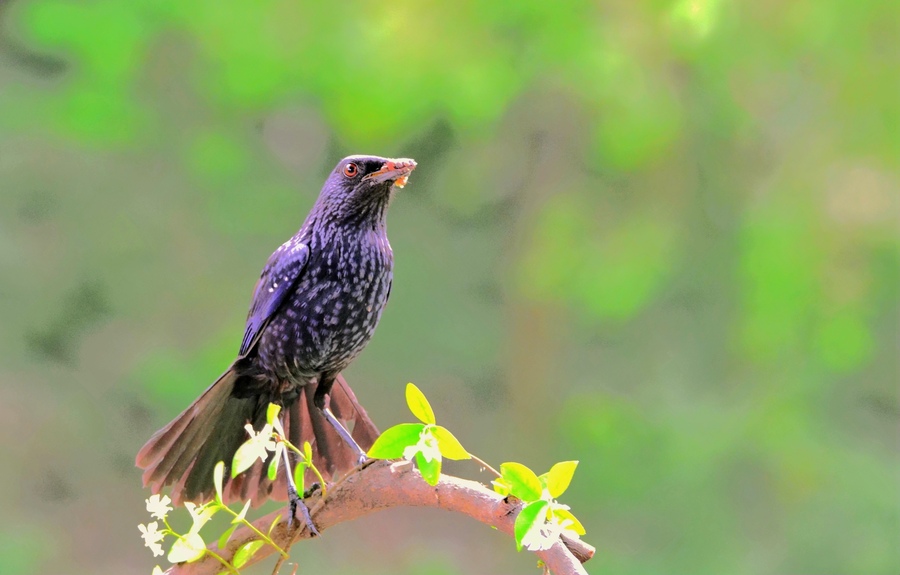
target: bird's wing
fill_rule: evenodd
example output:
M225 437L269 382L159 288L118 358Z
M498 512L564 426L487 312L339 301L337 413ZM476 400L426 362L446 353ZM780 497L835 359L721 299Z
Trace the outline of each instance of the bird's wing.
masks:
M245 334L241 345L240 356L244 356L254 347L267 323L284 301L285 297L291 290L304 269L309 258L309 249L307 245L296 240L292 239L281 246L271 255L256 285L252 302L247 320Z

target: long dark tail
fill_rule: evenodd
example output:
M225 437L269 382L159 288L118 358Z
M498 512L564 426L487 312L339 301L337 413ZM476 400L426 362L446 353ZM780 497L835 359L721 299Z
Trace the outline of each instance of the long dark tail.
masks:
M267 478L267 462L259 462L235 479L230 479L230 468L235 451L248 437L244 425L250 422L257 431L263 426L269 398L259 395L236 397L234 392L242 377L233 367L227 371L184 411L171 422L153 435L137 454L136 465L144 470L143 481L155 493L172 484L171 496L176 505L185 501L201 502L210 499L214 493L213 470L218 461L224 461L226 466L224 496L226 502L252 498L255 506L270 498L284 500L287 495L285 475L281 467L274 483ZM356 464L356 455L327 422L312 402L317 384L310 384L300 388L300 394L282 409L282 422L290 442L299 447L307 440L312 444L315 464L326 480L351 470ZM331 391L331 409L350 428L354 438L363 449L368 449L377 437L378 431L343 378L339 375Z

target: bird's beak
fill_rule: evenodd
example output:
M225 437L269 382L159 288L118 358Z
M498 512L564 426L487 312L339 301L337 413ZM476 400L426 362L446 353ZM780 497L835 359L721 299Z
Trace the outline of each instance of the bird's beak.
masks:
M414 159L402 158L400 159L394 159L386 161L380 169L365 176L363 179L377 183L390 181L395 183L399 187L403 187L409 175L415 168L417 164Z

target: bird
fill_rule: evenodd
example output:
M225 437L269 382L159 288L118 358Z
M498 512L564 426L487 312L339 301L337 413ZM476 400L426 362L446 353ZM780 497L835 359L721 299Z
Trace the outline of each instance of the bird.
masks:
M393 252L387 236L386 215L396 190L404 186L417 163L412 159L357 155L343 158L329 174L317 199L298 232L274 251L265 265L255 287L240 348L234 363L189 406L150 438L136 455L136 466L143 470L143 483L155 494L170 485L173 503L209 501L215 493L213 471L219 460L225 463L223 499L226 503L251 499L255 507L268 499L291 500L292 516L298 498L290 472L279 472L274 482L267 477L267 462L258 461L248 470L232 479L229 472L236 449L248 439L246 423L258 431L265 423L269 403L282 406L280 414L287 439L295 446L309 440L314 450L313 462L326 482L366 461L365 451L376 439L379 432L341 374L371 340L390 295L393 276ZM352 434L341 422L352 425Z

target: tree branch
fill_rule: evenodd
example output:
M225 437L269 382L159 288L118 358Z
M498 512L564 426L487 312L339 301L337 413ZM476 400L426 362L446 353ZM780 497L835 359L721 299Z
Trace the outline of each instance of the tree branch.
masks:
M433 507L464 514L508 534L512 534L515 520L522 503L516 500L504 498L479 483L442 474L437 485L433 487L427 484L413 465L402 462L376 461L344 477L329 489L325 501L318 492L306 500L314 522L321 533L336 524L355 519L373 512L394 507L407 506ZM593 557L594 548L583 542L566 538L556 543L549 550L534 552L554 575L587 575L582 563ZM266 533L276 515L282 515L270 537L280 546L285 549L301 539L311 538L309 532L303 526L303 521L295 521L292 533L287 530L287 515L289 511L285 509L271 513L254 522L254 527ZM222 570L222 565L207 554L198 562L175 565L167 572L171 575L214 575ZM235 532L225 549L217 552L230 562L236 550L246 543L257 538L248 528L244 527ZM258 562L275 552L271 546L263 546L253 557L250 563Z

